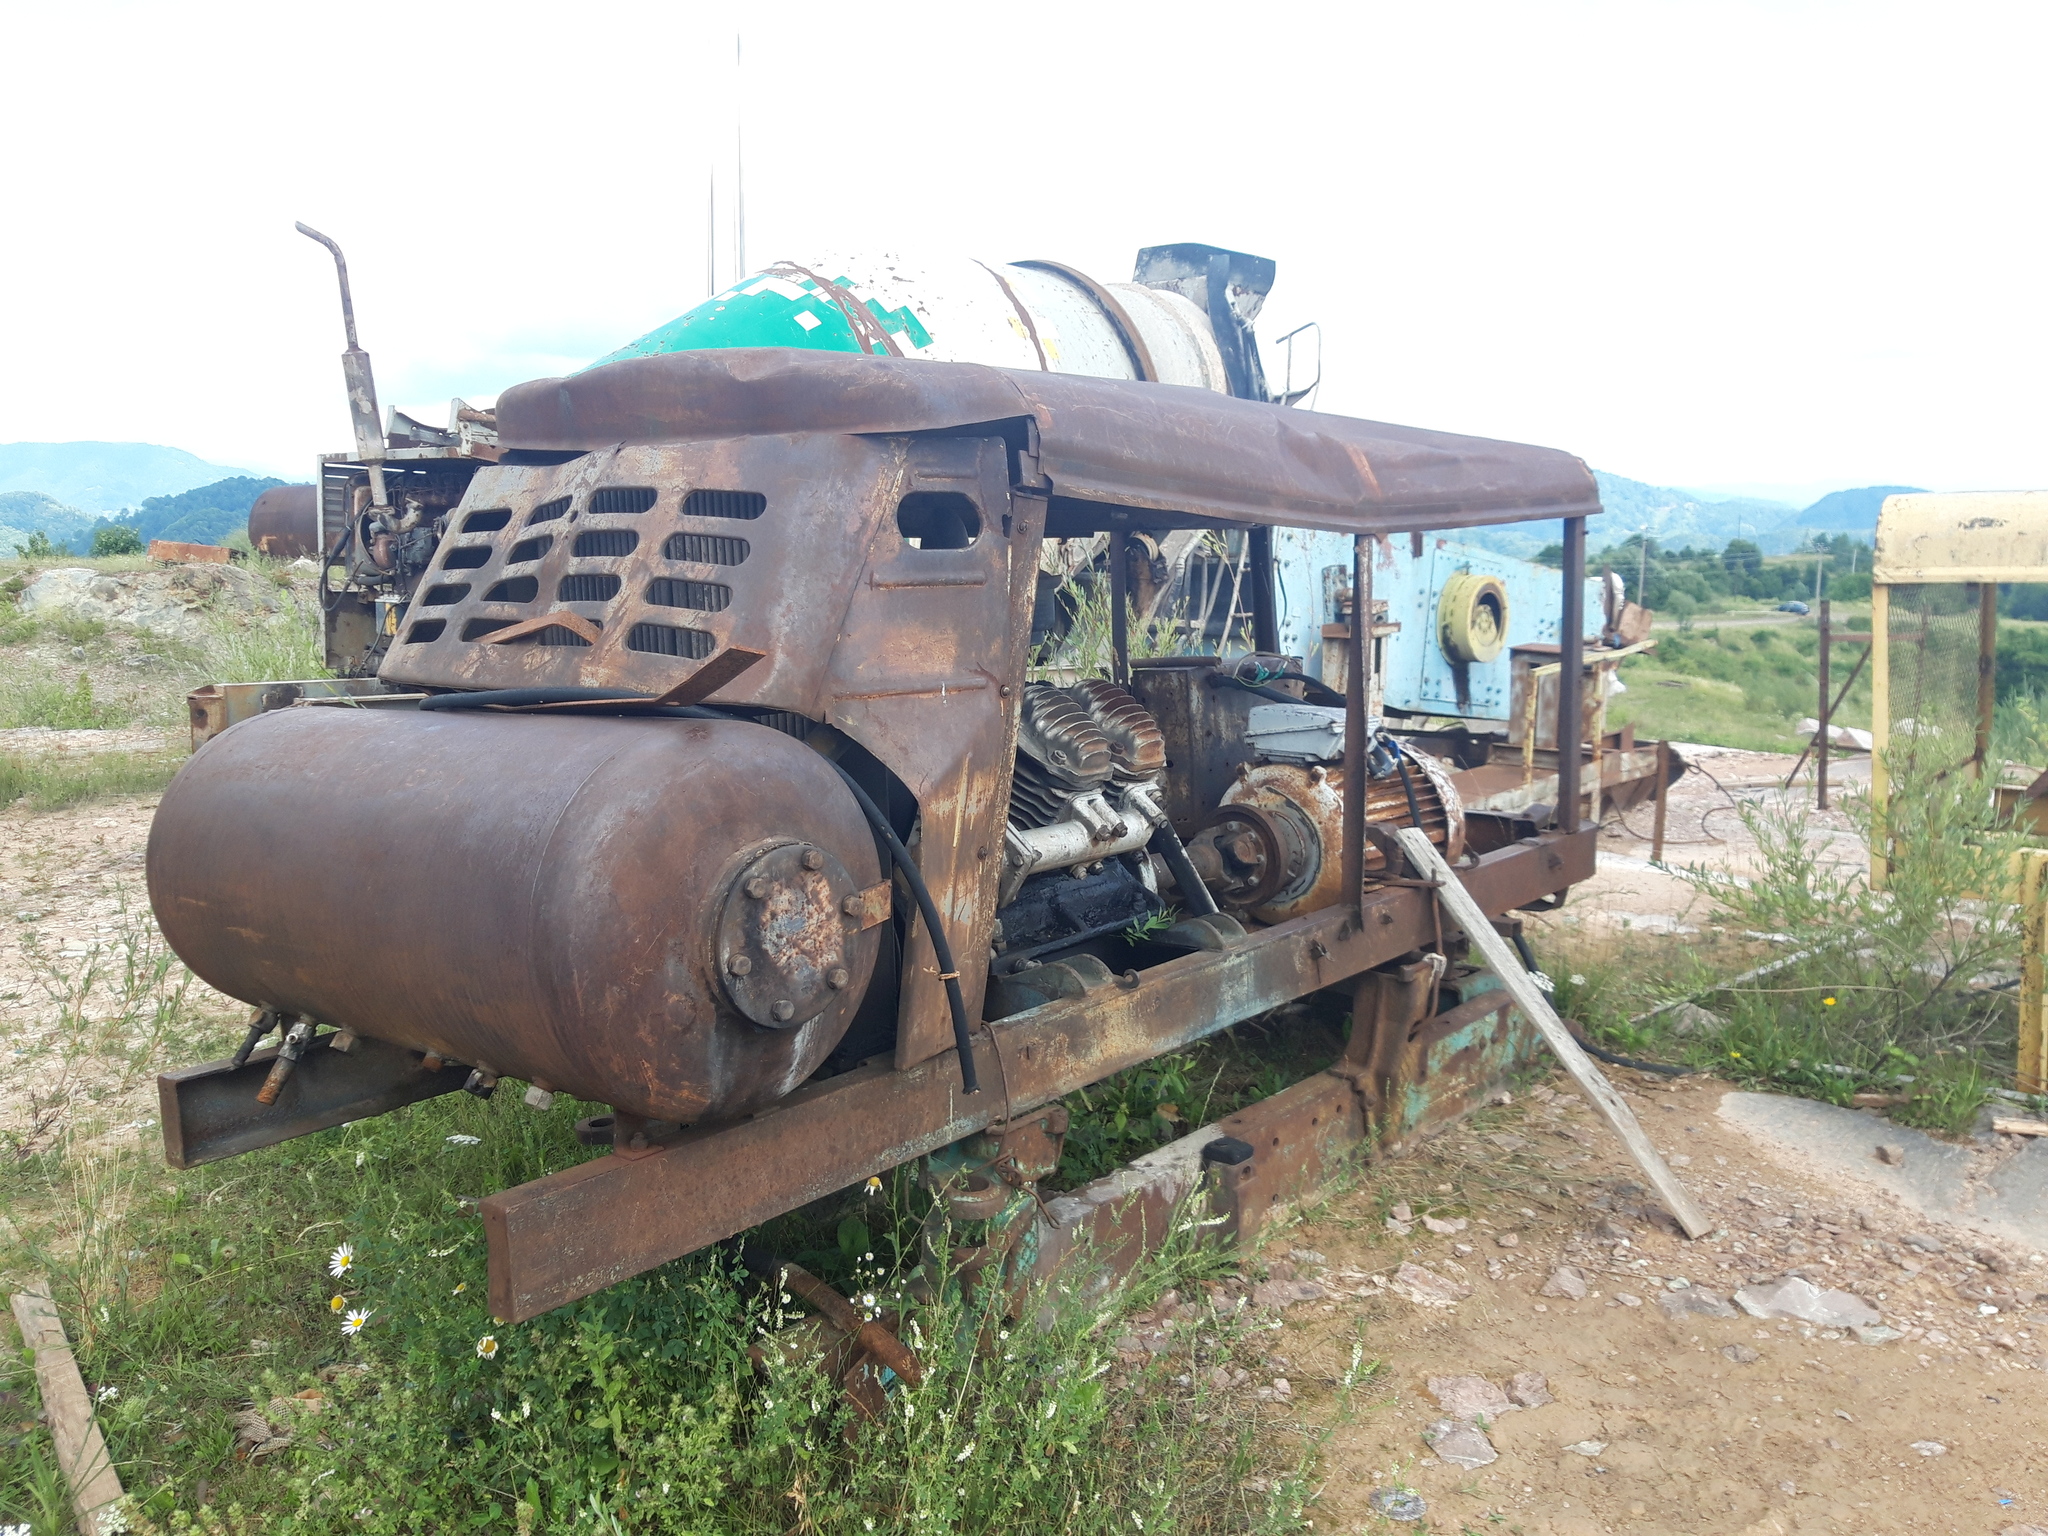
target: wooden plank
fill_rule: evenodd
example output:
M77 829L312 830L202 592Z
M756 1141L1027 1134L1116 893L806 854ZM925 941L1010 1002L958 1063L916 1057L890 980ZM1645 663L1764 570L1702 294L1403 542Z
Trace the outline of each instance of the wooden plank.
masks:
M26 1346L34 1351L35 1370L60 1469L69 1486L81 1536L101 1536L96 1512L118 1502L124 1496L61 1323L45 1285L36 1285L12 1295L12 1309Z
M1524 1014L1533 1021L1585 1097L1620 1138L1637 1165L1690 1238L1701 1238L1713 1229L1651 1143L1626 1103L1570 1034L1547 997L1420 828L1396 828L1395 833L1415 870L1438 881L1437 897L1452 919L1462 928Z
M2019 1119L2003 1117L1994 1117L1993 1128L1995 1132L2025 1136L2048 1137L2048 1121Z

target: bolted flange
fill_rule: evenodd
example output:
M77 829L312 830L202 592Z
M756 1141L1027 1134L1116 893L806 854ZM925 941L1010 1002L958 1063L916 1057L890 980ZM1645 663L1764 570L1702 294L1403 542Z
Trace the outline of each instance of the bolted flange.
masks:
M738 1011L755 1024L774 1029L794 1028L820 1015L851 978L847 963L850 937L843 915L849 902L860 905L856 883L837 857L812 843L788 842L766 850L736 874L723 904L716 933L717 967L724 992Z

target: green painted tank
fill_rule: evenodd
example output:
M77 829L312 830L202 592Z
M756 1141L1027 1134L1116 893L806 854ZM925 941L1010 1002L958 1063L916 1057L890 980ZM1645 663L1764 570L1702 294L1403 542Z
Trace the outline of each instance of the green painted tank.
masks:
M1210 316L1177 287L1131 283L1103 284L1069 267L1043 261L994 264L968 259L916 261L885 253L777 262L596 362L698 349L784 347L855 352L1177 384L1233 392Z

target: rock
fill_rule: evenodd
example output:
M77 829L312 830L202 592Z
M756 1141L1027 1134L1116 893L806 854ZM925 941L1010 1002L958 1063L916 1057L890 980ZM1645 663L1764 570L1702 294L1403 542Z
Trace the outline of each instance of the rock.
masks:
M1929 1440L1911 1442L1910 1448L1916 1451L1924 1457L1936 1457L1946 1454L1948 1448L1941 1442Z
M44 572L19 595L20 611L43 618L71 617L198 642L209 637L208 606L249 611L276 611L284 599L276 585L233 566L208 564L122 572L102 572L87 568L57 568Z
M1875 1309L1848 1292L1836 1290L1822 1291L1805 1279L1789 1277L1772 1284L1745 1287L1735 1293L1735 1302L1751 1316L1764 1319L1790 1318L1825 1327L1851 1327L1878 1323L1881 1317Z
M1293 1281L1296 1277L1296 1271L1293 1264L1285 1260L1276 1260L1267 1265L1267 1279L1275 1281Z
M1879 1229L1879 1225L1876 1212L1871 1207L1857 1207L1854 1213L1859 1226L1863 1231L1875 1231Z
M1426 1512L1426 1502L1414 1491L1405 1489L1382 1488L1373 1490L1367 1502L1374 1512L1389 1520L1409 1522L1422 1520Z
M1527 1144L1524 1138L1510 1133L1494 1133L1485 1138L1507 1153L1515 1152Z
M1695 1315L1719 1318L1732 1318L1740 1315L1735 1308L1716 1294L1694 1287L1665 1292L1658 1297L1658 1306L1668 1318L1676 1321L1690 1315Z
M1470 1295L1470 1287L1437 1275L1411 1262L1404 1262L1396 1272L1389 1286L1391 1290L1418 1305L1430 1307L1448 1307Z
M1385 1229L1399 1236L1408 1236L1413 1230L1412 1222L1400 1221L1389 1215L1384 1222Z
M1547 1387L1547 1380L1542 1373L1530 1371L1515 1374L1508 1383L1507 1394L1514 1405L1522 1408L1533 1409L1556 1401Z
M1452 1377L1432 1377L1427 1380L1427 1388L1450 1418L1467 1421L1482 1417L1493 1418L1514 1410L1517 1406L1499 1386L1477 1374Z
M1631 1293L1615 1292L1615 1300L1625 1307L1633 1309L1639 1308L1644 1304L1642 1298Z
M1588 1439L1566 1445L1565 1450L1590 1458L1597 1457L1607 1448L1608 1442Z
M1273 1400L1282 1403L1291 1402L1292 1392L1291 1383L1284 1377L1276 1377L1272 1384L1271 1391Z
M1905 1159L1905 1148L1899 1144L1880 1144L1873 1150L1877 1160L1890 1166L1903 1166Z
M1486 1270L1487 1277L1494 1280L1500 1280L1506 1275L1507 1271L1505 1264L1495 1259L1487 1261Z
M1907 1233L1900 1239L1905 1246L1926 1254L1939 1255L1946 1252L1945 1245L1932 1236L1920 1233Z
M2004 1254L1990 1248L1979 1248L1974 1250L1972 1256L1977 1262L1993 1272L2001 1275L2013 1273L2014 1265Z
M1721 1016L1688 1001L1673 1010L1670 1016L1673 1033L1680 1036L1714 1033L1723 1028L1726 1022Z
M1862 1325L1851 1325L1851 1331L1858 1340L1867 1345L1877 1345L1892 1341L1904 1336L1900 1330L1880 1324L1866 1324Z
M1412 1208L1407 1202L1403 1201L1393 1206L1389 1213L1392 1220L1405 1223L1412 1222L1414 1218Z
M1723 1346L1721 1353L1733 1363L1742 1364L1754 1363L1761 1358L1758 1352L1749 1346L1739 1343Z
M1618 1242L1627 1241L1631 1238L1628 1228L1611 1218L1605 1218L1593 1229L1596 1239L1608 1242Z
M1329 1294L1326 1288L1317 1281L1291 1280L1268 1280L1254 1286L1251 1295L1253 1305L1278 1311L1303 1302L1324 1299Z
M1424 1432L1423 1439L1442 1461L1470 1470L1485 1466L1498 1459L1498 1454L1484 1433L1472 1424L1447 1419L1438 1421Z
M1999 1536L2048 1536L2048 1529L2031 1523L2017 1523L2006 1527Z
M1561 1265L1555 1269L1538 1293L1547 1297L1557 1297L1577 1300L1585 1298L1588 1293L1588 1286L1582 1275L1574 1267Z
M1441 1219L1425 1215L1423 1225L1428 1231L1441 1235L1451 1235L1465 1230L1469 1223L1466 1218Z
M1520 1243L1519 1235L1513 1232L1507 1232L1496 1235L1495 1241L1501 1248L1512 1249L1519 1247Z
M1290 1249L1289 1256L1295 1263L1323 1267L1327 1267L1328 1259L1318 1251L1304 1249Z

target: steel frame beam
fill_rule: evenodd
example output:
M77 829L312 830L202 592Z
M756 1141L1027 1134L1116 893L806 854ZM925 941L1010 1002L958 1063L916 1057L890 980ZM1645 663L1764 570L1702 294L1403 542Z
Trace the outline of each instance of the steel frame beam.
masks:
M900 1071L878 1061L803 1088L755 1117L722 1126L690 1130L643 1153L605 1156L488 1197L481 1203L489 1244L489 1300L494 1316L521 1321L739 1232L1125 1069L1434 941L1433 893L1419 887L1369 890L1359 910L1338 906L1258 932L1224 949L1192 953L1144 972L1129 986L1107 986L983 1026L972 1046L985 1091L967 1098L950 1051ZM1459 876L1474 899L1489 912L1506 912L1592 876L1596 843L1592 831L1531 838L1485 856Z

